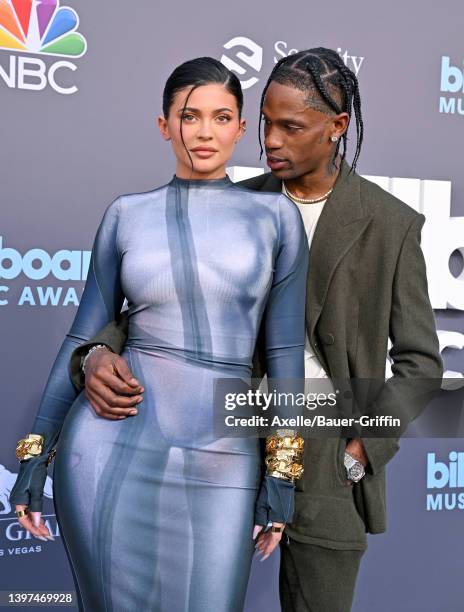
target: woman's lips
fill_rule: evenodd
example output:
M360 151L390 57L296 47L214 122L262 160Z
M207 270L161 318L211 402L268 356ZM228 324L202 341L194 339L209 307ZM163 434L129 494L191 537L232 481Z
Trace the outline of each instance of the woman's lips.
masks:
M198 157L206 159L212 156L217 152L216 150L204 149L192 149L192 152Z

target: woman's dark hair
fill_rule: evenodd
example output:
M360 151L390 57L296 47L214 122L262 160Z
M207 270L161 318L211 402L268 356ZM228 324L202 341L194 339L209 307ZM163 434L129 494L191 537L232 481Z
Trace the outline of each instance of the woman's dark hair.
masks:
M210 84L223 84L227 91L233 95L236 99L239 115L241 116L243 105L243 94L240 83L236 75L229 70L219 61L210 57L201 57L187 61L177 67L171 74L166 82L163 93L163 114L167 119L175 95L181 90L187 87L192 87L189 94L197 87Z
M177 67L171 74L166 82L163 93L163 105L162 105L164 117L167 118L175 96L179 91L188 87L191 88L186 98L183 110L187 107L188 101L193 91L198 87L213 84L220 84L224 86L226 90L234 96L236 100L240 120L243 107L243 94L240 82L236 75L229 70L219 61L211 57L199 57L185 62ZM182 121L180 127L180 133L182 142L189 156L193 172L193 161L184 141L182 131Z
M261 125L263 103L268 87L273 81L294 87L307 94L307 106L328 114L347 112L350 118L354 109L357 134L356 149L351 168L354 172L358 160L363 140L363 122L361 110L361 101L357 77L344 63L340 56L334 51L328 48L318 47L287 56L277 62L269 77L261 96L259 126ZM342 160L345 160L347 144L347 130L336 145L333 162L335 164L341 142L343 142ZM261 137L261 130L259 129L260 158L263 152Z

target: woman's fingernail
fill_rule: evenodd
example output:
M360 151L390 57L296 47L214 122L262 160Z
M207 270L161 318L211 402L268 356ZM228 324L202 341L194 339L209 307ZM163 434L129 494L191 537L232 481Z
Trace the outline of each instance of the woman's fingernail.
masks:
M137 404L141 403L143 400L143 398L138 398L137 400Z
M134 415L135 415L139 412L136 410L131 410L129 414Z
M54 536L50 534L50 535L45 536L45 538L51 541L55 541L55 540Z
M138 379L132 378L131 377L130 382L133 385L139 385L139 384L137 380Z
M35 537L43 541L48 541L46 537L37 535Z

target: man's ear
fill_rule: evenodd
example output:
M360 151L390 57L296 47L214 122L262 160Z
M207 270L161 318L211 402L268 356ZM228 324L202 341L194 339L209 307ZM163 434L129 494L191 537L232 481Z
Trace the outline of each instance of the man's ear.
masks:
M158 122L158 126L161 134L164 140L169 141L171 138L168 125L168 121L167 120L164 116L160 115L157 120Z
M339 140L347 130L349 125L349 117L348 113L344 112L337 115L332 118L331 132L331 136L336 136Z

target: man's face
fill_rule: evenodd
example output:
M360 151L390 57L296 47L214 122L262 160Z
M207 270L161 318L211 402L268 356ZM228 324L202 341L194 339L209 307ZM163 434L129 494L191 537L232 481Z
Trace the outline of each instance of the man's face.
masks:
M330 170L335 149L335 145L331 140L331 136L341 137L346 129L348 118L346 112L339 115L324 113L309 107L307 101L307 94L291 86L281 84L273 81L267 90L263 106L264 134L264 142L268 165L275 176L283 180L293 179L309 173Z

